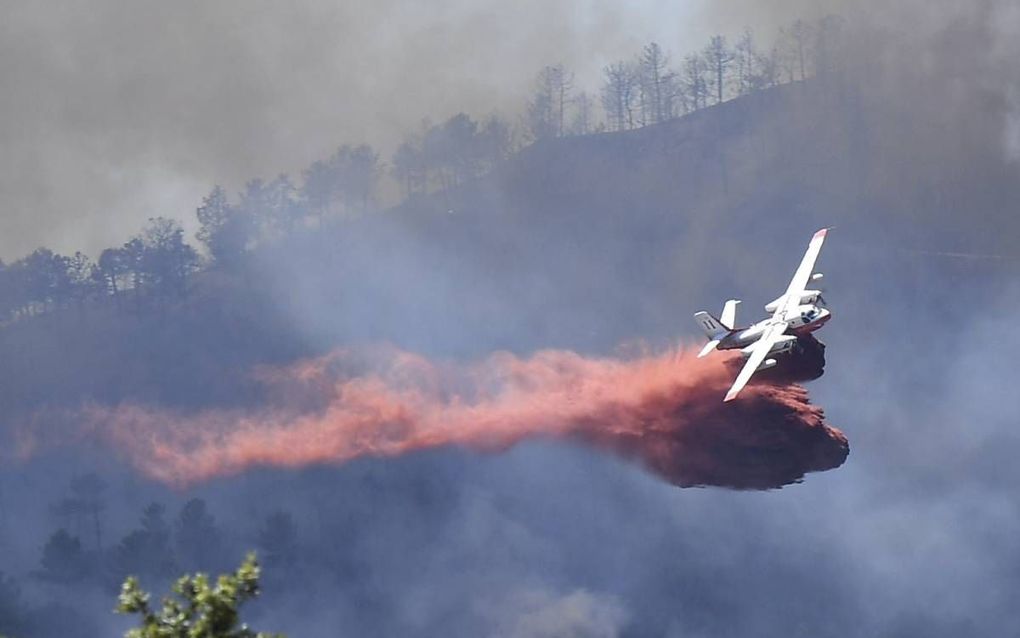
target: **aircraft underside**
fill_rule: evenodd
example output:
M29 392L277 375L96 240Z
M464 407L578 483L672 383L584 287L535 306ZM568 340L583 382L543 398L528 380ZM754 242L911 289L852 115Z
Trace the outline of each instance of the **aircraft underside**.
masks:
M826 345L808 332L798 336L792 348L785 353L769 355L776 360L776 365L760 370L756 373L755 378L775 383L793 383L811 381L819 378L824 374ZM735 375L743 365L743 360L735 359L729 364Z

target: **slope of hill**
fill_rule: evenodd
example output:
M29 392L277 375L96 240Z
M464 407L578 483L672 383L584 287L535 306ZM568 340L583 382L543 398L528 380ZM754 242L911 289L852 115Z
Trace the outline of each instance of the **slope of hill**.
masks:
M1016 284L1018 167L1003 141L1010 103L970 74L915 76L865 65L866 70L780 87L642 130L541 141L480 179L373 214L299 230L250 252L241 262L197 274L186 299L150 304L114 303L50 311L0 328L0 417L7 433L40 408L135 402L186 412L207 406L249 406L264 398L250 373L259 363L287 363L346 345L385 342L439 358L474 359L500 349L568 348L602 354L640 339L655 346L700 338L689 316L735 295L747 320L785 284L809 236L819 226L836 225L821 259L836 319L823 332L830 364L810 392L854 445L848 465L775 495L674 490L593 452L542 442L483 459L450 449L326 468L253 471L177 493L139 479L102 448L77 445L30 462L0 465L1 620L45 601L72 601L69 607L36 607L39 617L88 619L110 635L111 577L99 564L168 579L167 563L205 567L256 545L267 557L267 614L309 634L474 635L490 633L503 617L611 609L620 635L769 635L1000 634L1016 625L1015 576L997 567L1018 554L1011 486L1016 480L1016 421L1007 401L1017 346L1010 337L1020 294Z
M458 357L479 356L496 349L526 351L547 346L604 352L636 337L660 343L693 334L688 317L701 306L720 303L726 294L748 295L755 304L783 285L805 239L817 226L838 225L837 244L854 247L825 256L830 269L872 279L889 268L902 248L996 252L1016 250L1001 230L1016 225L1008 205L1020 189L994 139L974 139L952 146L931 143L939 113L923 108L906 120L896 93L869 93L846 78L821 78L762 92L645 129L544 141L529 147L486 176L456 189L413 198L391 210L296 233L251 253L241 271L203 273L188 300L155 311L119 312L110 307L53 313L17 323L0 331L0 400L9 416L46 404L133 399L186 406L251 400L243 372L257 362L282 361L345 344L386 341L424 353ZM898 284L923 287L921 279Z

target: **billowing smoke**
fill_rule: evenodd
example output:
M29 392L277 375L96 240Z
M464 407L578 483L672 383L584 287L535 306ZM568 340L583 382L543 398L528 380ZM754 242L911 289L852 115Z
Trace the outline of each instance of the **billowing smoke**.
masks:
M588 358L569 351L541 351L525 359L503 352L473 366L433 362L413 354L389 348L370 352L344 351L284 367L258 369L255 375L265 394L258 408L210 409L189 413L142 405L91 406L73 414L39 416L21 439L23 453L85 437L113 446L144 474L179 487L261 466L296 468L316 464L334 464L365 456L395 456L435 447L453 445L495 452L528 438L540 437L578 441L625 456L677 486L711 485L742 489L776 488L799 480L808 472L838 468L848 454L848 444L843 434L825 423L822 410L810 404L806 391L800 386L767 381L748 387L736 402L721 402L740 356L723 354L701 360L684 350L626 358Z

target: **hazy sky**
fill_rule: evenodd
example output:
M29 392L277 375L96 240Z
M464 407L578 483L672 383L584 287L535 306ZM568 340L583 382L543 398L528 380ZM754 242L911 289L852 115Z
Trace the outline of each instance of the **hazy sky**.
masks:
M211 185L219 181L235 192L247 178L295 173L344 142L370 142L385 151L424 117L443 118L462 110L481 115L496 110L515 117L538 68L560 62L577 71L579 86L596 89L601 68L609 61L634 55L641 45L654 39L678 56L698 48L715 32L733 33L749 24L769 38L779 23L828 10L835 2L724 0L640 0L633 2L586 0L497 2L493 0L382 1L373 3L315 0L281 3L262 0L179 1L2 2L0 11L0 258L10 261L43 244L64 252L82 249L93 254L136 233L147 218L159 215L182 219L192 229L194 208Z

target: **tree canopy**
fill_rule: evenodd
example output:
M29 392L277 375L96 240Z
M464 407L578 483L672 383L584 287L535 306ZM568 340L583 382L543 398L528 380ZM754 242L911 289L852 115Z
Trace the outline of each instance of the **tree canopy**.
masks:
M119 614L138 615L141 624L125 633L127 638L282 638L282 635L254 631L240 621L240 606L260 594L260 569L254 554L249 554L234 573L221 575L213 582L203 573L182 576L172 585L172 595L164 597L159 608L154 610L150 603L150 594L144 591L135 577L128 577L122 586L116 610Z

